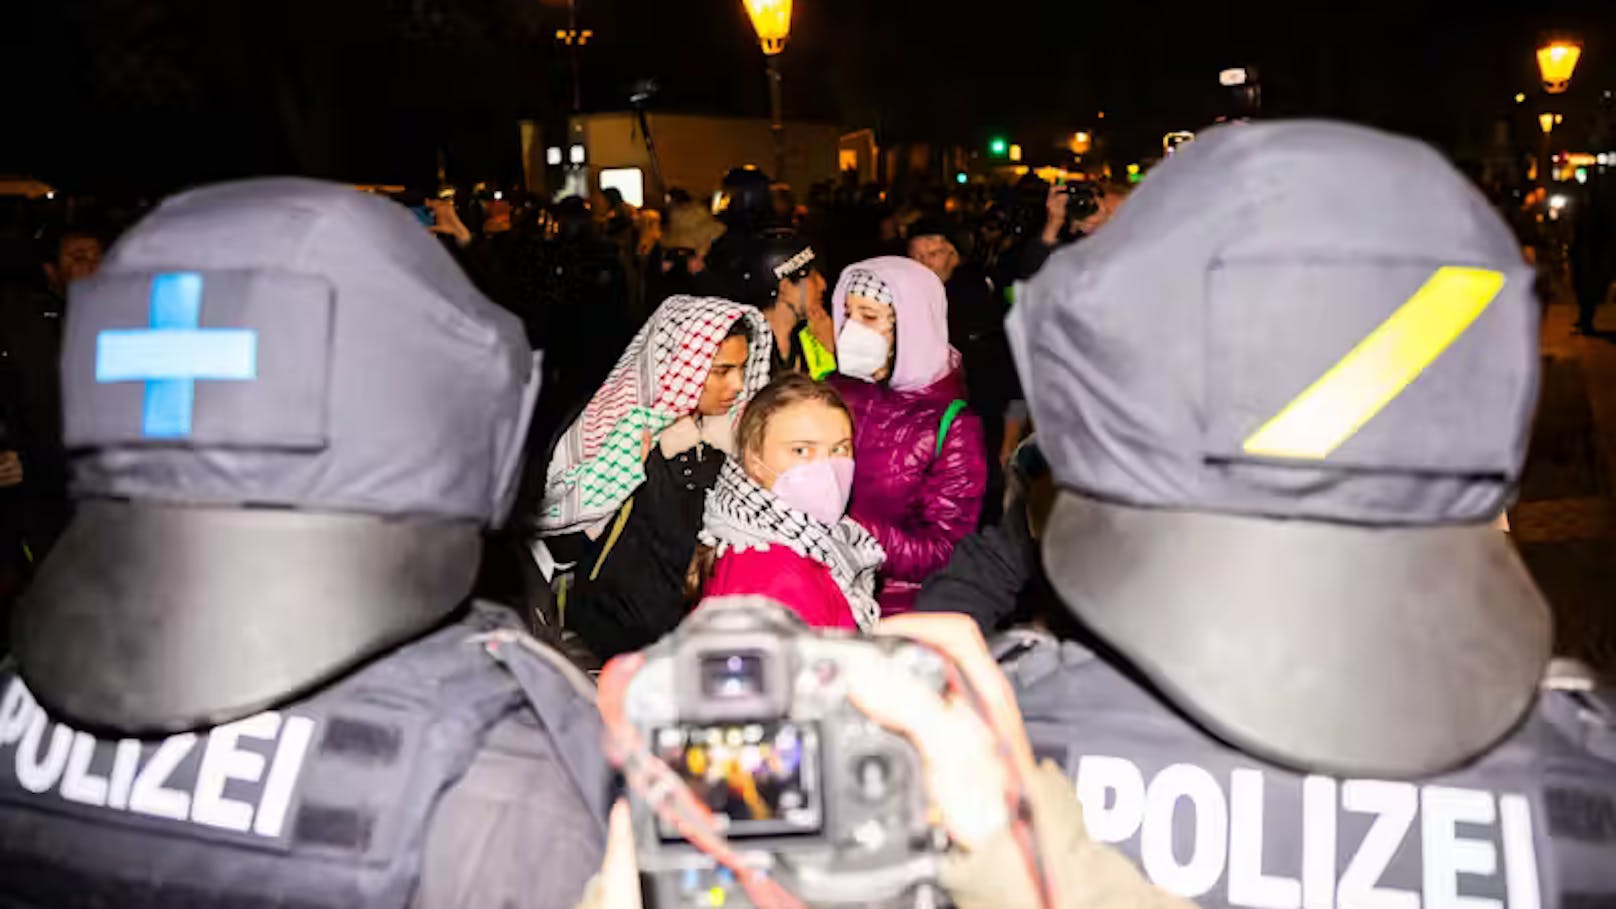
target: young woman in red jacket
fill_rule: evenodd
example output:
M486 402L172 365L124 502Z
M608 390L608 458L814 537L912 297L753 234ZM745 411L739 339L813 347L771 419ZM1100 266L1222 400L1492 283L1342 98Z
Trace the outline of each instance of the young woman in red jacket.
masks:
M845 515L854 474L852 417L833 388L789 372L765 387L744 410L736 432L736 457L726 461L706 502L702 543L695 565L699 587L706 596L753 594L769 597L796 611L812 627L873 628L881 613L874 595L875 578L886 557L875 537Z

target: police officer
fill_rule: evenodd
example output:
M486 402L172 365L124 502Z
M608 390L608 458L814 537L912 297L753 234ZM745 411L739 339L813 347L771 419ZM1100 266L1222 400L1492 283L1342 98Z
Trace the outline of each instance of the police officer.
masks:
M771 375L798 371L819 380L835 371L834 324L823 302L827 283L815 250L801 235L788 228L768 228L747 240L742 258L715 276L730 298L762 310L771 328L775 343L771 353Z
M1516 243L1481 195L1428 146L1355 126L1321 122L1277 122L1219 128L1159 167L1105 230L1053 258L1019 293L1007 327L1041 444L1060 490L1042 537L1043 570L1092 645L1027 633L1006 641L1007 663L1037 751L1065 763L1084 805L1089 834L1126 850L1158 885L1208 906L1520 909L1616 904L1616 700L1582 672L1549 671L1551 616L1506 536L1488 526L1515 495L1537 389L1537 304Z
M499 608L467 602L483 529L507 512L538 379L519 321L481 296L405 208L337 185L292 178L223 184L170 198L115 246L99 275L74 286L63 353L65 440L77 451L78 513L16 616L16 664L0 668L0 883L6 905L570 906L602 853L607 783L590 687Z
M755 253L757 239L764 232L779 225L775 217L769 176L754 165L732 168L723 178L713 206L715 216L725 226L725 232L714 241L706 257L706 266L712 273L715 294L738 300L741 289L738 276L744 272Z

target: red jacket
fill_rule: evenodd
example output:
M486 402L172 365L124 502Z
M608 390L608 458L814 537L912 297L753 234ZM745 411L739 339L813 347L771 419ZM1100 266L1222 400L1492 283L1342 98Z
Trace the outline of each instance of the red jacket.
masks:
M849 603L826 566L785 546L772 546L762 549L731 550L715 561L711 575L703 591L704 596L757 595L770 598L793 610L811 627L855 629L856 625Z

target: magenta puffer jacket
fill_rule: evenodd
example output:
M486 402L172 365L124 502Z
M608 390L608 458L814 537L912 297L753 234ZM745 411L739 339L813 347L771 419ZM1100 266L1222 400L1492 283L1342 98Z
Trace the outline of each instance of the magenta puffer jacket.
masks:
M976 528L986 484L987 460L980 418L962 410L950 426L939 455L936 441L943 417L953 401L967 399L958 353L948 343L945 290L939 278L918 263L901 257L879 257L848 266L831 297L838 334L847 321L847 298L854 286L888 295L895 315L896 347L890 378L877 384L837 374L832 381L853 413L855 475L849 514L876 537L888 554L879 599L885 615L911 610L922 581L946 566L956 543Z
M849 514L879 540L887 555L879 599L884 616L911 610L923 580L946 566L956 543L976 528L986 484L986 452L981 420L968 410L960 412L949 429L940 455L936 454L937 433L950 403L967 395L961 373L957 369L925 388L907 392L838 375L831 380L852 412L854 424L855 476Z

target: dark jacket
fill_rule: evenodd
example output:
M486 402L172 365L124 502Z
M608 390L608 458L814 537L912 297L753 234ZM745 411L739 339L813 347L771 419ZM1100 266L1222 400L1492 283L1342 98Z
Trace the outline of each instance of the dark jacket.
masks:
M576 584L567 596L563 623L583 637L593 654L603 660L620 653L644 648L674 628L687 613L686 581L702 522L706 493L715 485L725 454L711 445L700 443L669 458L659 446L651 451L645 463L646 478L578 564Z
M60 381L58 372L63 308L62 300L42 290L29 292L17 289L0 298L0 451L17 450L23 464L24 480L21 487L0 491L0 510L13 512L5 523L23 535L36 561L44 555L66 524L70 511L67 494L68 462L62 439Z
M946 284L948 303L948 326L950 342L961 354L973 409L984 415L1002 413L1005 402L1019 397L1019 383L1004 330L1004 321L1008 311L1003 292L979 266L965 265L960 267Z
M1433 895L1459 892L1480 905L1568 909L1616 903L1616 862L1612 862L1612 806L1616 806L1616 695L1586 676L1550 674L1529 713L1508 737L1464 767L1438 775L1396 782L1297 773L1232 748L1197 726L1136 677L1125 663L1048 635L1015 634L994 643L1023 715L1033 752L1065 769L1079 790L1089 834L1122 850L1157 884L1190 897L1206 909L1278 905L1288 890L1293 905L1369 905L1359 895L1395 894L1403 905L1438 905Z

